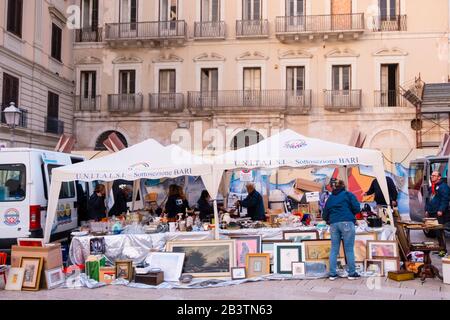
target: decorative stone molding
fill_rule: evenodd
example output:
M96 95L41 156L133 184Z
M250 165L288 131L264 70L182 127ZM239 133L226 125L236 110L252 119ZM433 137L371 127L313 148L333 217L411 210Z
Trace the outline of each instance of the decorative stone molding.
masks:
M313 57L314 56L310 53L306 51L301 49L296 49L298 50L291 50L285 51L279 54L279 59L309 59Z
M255 51L253 52L248 51L240 55L236 58L237 61L254 60L269 60L269 57L258 51Z
M180 57L172 53L166 53L163 53L158 57L152 60L153 63L158 63L175 62L183 62L184 60Z
M373 53L373 56L407 56L408 54L407 52L397 47L390 48L392 49L386 48L380 49Z
M61 24L66 24L67 19L63 13L54 6L52 4L48 9L50 14L52 18L56 20Z
M225 57L219 54L212 52L210 54L206 53L203 53L195 57L194 57L193 61L195 62L199 62L216 61L225 61L226 59Z
M359 57L360 55L352 50L347 48L343 49L335 49L325 54L325 58L332 58L351 57Z
M137 57L132 56L128 57L122 56L117 58L112 61L113 64L123 64L142 63L143 61L143 60Z
M102 60L96 57L91 56L87 56L80 59L76 62L76 65L80 65L95 64L101 64L103 63Z

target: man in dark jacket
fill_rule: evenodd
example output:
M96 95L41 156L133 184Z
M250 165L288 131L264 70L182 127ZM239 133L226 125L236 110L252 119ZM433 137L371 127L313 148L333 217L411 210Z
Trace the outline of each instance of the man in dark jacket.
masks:
M370 188L369 189L364 195L365 196L369 196L375 194L375 201L378 205L383 206L387 206L387 203L385 199L382 191L378 181L374 179L371 184ZM391 203L391 207L396 207L397 205L398 192L394 182L391 177L386 177L386 180L390 199Z
M93 194L89 198L87 207L88 213L88 219L91 220L100 220L106 217L106 210L105 201L106 189L104 185L100 184L96 186L96 187Z
M339 180L333 188L332 194L330 196L327 201L321 217L331 225L330 229L332 245L330 255L330 280L337 280L337 275L336 271L337 265L337 259L340 249L341 240L343 241L346 256L346 260L349 268L348 273L348 279L353 280L360 278L356 271L354 250L355 238L355 224L356 220L355 215L360 212L360 205L355 196L351 193L345 190L345 184L343 181Z
M431 178L432 185L429 188L429 192L430 198L427 200L425 208L425 216L428 218L437 218L439 223L444 225L450 221L449 212L450 189L446 183L442 179L440 172L436 171L432 173ZM444 257L447 251L446 249L438 253L440 256ZM434 233L430 233L430 236L437 235Z
M110 210L109 212L109 216L119 216L123 214L127 213L128 209L128 204L127 206L129 194L131 190L125 185L123 185L118 188L117 192L114 197L114 204Z
M263 199L260 193L256 191L254 184L248 184L246 187L248 194L248 196L239 204L243 207L247 208L247 217L250 217L254 221L263 221L266 219L265 215L265 211Z

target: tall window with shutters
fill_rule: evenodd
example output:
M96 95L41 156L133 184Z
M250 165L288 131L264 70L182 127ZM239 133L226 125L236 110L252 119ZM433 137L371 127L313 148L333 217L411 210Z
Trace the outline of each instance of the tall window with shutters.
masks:
M7 10L7 31L12 33L21 38L22 36L22 29L23 7L23 0L8 0L7 5L8 5Z
M81 7L82 15L82 25L84 30L92 29L90 30L95 31L98 29L99 19L99 4L98 0L83 0L82 3L82 9Z
M136 92L136 71L134 70L120 70L119 75L119 93L123 95L128 95L135 94Z
M2 111L7 107L9 106L11 102L14 102L17 108L19 105L19 80L18 78L13 76L6 73L3 73L2 100ZM2 123L6 123L6 121L3 112L1 115L1 119Z
M293 66L291 67L287 67L286 70L286 90L292 92L296 95L302 95L304 91L305 79L305 68L302 66Z
M46 132L51 133L57 134L62 133L61 131L62 127L58 118L59 118L59 95L53 92L49 91L48 93L47 108L46 128Z
M220 0L200 0L201 2L201 21L204 22L219 22L221 18L220 17Z
M351 90L351 66L349 65L337 65L332 67L332 87L333 91L340 91L344 94L348 94L348 91Z
M62 29L55 24L53 22L52 27L52 33L51 52L51 56L55 59L61 62L62 42Z
M243 11L242 9L243 16L243 20L258 20L262 19L262 0L243 0Z
M395 0L379 0L380 13L381 21L395 21L397 18L398 10L399 12L398 7L399 1Z
M138 15L138 0L120 0L120 23L124 23L122 24L120 29L121 33L126 33L133 32L137 30Z

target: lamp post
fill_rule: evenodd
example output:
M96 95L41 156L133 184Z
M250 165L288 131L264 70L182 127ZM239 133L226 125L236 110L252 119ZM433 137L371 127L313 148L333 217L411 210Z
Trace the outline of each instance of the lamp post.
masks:
M2 111L5 117L5 119L6 123L10 129L11 133L11 139L10 137L11 147L14 147L14 132L15 128L19 125L21 113L22 113L20 109L16 107L14 102L11 102L9 107L6 108Z

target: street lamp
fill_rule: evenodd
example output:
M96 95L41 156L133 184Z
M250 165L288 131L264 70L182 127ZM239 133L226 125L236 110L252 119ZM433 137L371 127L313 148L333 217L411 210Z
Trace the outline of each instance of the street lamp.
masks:
M6 123L10 129L11 133L11 140L10 138L11 143L11 147L14 147L14 132L15 128L19 125L21 113L22 113L20 109L16 107L14 102L11 102L9 107L6 108L2 111L5 117L5 119Z

